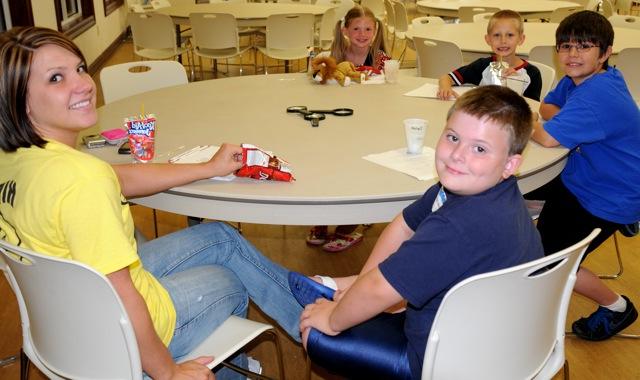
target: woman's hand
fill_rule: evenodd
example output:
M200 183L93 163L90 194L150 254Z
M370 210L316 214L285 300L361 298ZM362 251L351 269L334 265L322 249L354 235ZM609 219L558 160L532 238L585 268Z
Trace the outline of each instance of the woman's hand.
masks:
M202 356L192 360L178 364L174 367L174 371L169 379L173 380L215 380L213 373L206 365L212 361L213 357Z
M234 172L241 168L243 164L242 147L238 145L223 143L211 159L205 164L211 171L211 177L218 176L225 176Z

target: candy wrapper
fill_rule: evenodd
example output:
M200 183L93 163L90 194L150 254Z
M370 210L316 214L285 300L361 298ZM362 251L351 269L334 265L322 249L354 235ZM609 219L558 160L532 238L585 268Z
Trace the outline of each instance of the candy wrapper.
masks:
M156 119L154 113L137 117L129 117L124 120L124 128L128 131L131 153L135 161L144 163L152 160L155 153L154 139L155 141Z
M496 60L489 64L489 70L484 74L486 74L483 79L483 84L488 85L495 85L506 86L506 77L504 74L509 67L508 63L504 61L500 60Z
M239 177L248 177L261 180L294 181L291 171L291 168L288 162L274 155L270 152L265 151L253 145L247 144L242 144L243 152L242 160L244 165L234 174Z

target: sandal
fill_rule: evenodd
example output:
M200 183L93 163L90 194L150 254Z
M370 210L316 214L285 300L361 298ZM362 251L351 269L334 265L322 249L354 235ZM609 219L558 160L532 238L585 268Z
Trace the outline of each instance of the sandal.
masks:
M306 243L310 245L317 246L325 244L328 238L328 226L314 226L309 232L306 238Z
M323 250L330 252L340 252L349 248L353 246L362 241L363 237L361 233L357 232L353 232L346 235L341 234L337 234L328 242L322 246Z

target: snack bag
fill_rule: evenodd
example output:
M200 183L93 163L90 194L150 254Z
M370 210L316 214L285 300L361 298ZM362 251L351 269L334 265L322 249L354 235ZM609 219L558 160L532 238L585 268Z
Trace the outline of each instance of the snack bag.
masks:
M486 72L482 82L485 85L495 85L506 86L506 77L504 74L509 67L508 63L504 61L500 60L496 60L489 64L489 70Z
M156 124L156 118L154 114L149 114L147 115L142 115L139 117L129 117L124 120L124 128L128 131L131 153L135 161L145 163L150 161L154 158L155 149L154 145Z
M239 177L248 177L260 180L270 180L285 181L289 182L294 180L289 163L278 157L251 144L242 144L243 152L243 165L235 174Z

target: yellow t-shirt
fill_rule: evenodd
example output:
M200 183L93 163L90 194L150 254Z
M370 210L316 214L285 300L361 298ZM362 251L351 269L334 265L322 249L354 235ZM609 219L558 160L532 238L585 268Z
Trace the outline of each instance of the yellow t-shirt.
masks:
M51 140L44 149L35 147L18 149L15 153L6 153L0 150L0 237L12 244L53 256L76 260L86 264L106 275L128 266L133 283L145 301L156 331L163 342L168 345L173 335L176 318L174 306L168 293L152 274L144 269L137 254L137 248L133 235L134 227L128 203L122 194L118 179L110 165L96 158Z

